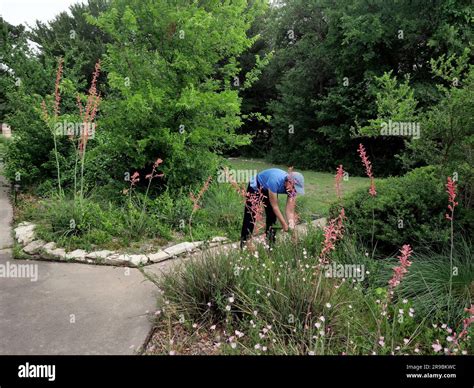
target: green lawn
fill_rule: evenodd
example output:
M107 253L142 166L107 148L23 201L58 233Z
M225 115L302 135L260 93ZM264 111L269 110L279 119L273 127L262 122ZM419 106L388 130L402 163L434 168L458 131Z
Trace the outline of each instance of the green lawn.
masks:
M335 185L334 174L309 170L297 170L304 175L305 181L305 195L298 198L300 210L302 217L308 217L327 216L330 204L335 200ZM271 164L263 160L259 159L229 158L228 160L232 169L251 170L255 170L259 171L274 167L288 170L287 166ZM349 179L342 184L343 190L343 196L360 188L369 188L370 182L368 178L362 177L351 177L349 174ZM285 196L280 196L280 204L282 209L286 200Z

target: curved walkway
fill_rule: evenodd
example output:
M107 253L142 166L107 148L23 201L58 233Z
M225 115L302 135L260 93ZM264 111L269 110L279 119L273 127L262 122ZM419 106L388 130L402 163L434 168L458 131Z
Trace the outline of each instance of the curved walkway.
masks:
M0 177L0 354L14 355L21 354L135 354L144 343L152 326L148 315L156 310L156 286L145 277L138 269L35 261L12 260L12 242L11 235L12 208L9 201L8 186L4 178Z

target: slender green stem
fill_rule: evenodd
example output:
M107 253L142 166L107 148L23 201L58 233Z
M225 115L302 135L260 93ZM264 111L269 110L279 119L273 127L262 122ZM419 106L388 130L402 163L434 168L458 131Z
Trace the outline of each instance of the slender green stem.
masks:
M372 208L372 234L371 238L372 252L374 249L374 243L375 225L375 215L374 208Z
M79 157L78 159L79 151L79 142L77 148L75 146L75 153L74 178L74 201L76 200L77 192L77 172Z
M86 146L84 143L84 148L82 152L81 159L81 166L80 193L80 198L82 202L84 191L84 170L85 158L86 150Z
M451 307L452 284L453 276L453 258L454 236L454 229L453 225L454 215L454 208L453 208L451 216L450 235L451 239L450 256L450 269L449 284L448 305L448 323L450 319Z
M55 130L52 130L54 146L55 157L56 161L57 174L58 182L58 192L60 197L62 197L62 193L61 178L59 160L59 156L58 152L56 135L54 131Z

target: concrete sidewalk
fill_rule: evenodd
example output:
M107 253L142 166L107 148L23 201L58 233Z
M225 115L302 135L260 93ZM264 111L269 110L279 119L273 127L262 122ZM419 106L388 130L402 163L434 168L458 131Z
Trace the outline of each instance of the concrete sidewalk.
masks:
M65 263L12 260L11 248L12 244L10 224L12 219L12 209L8 199L8 188L3 177L0 178L0 354L12 355L25 354L134 354L146 339L152 327L148 315L154 313L156 306L156 286L142 275L139 270L120 267L110 267ZM10 277L19 265L28 265L22 269L31 270L28 277ZM38 277L37 281L31 281L31 276L36 272Z

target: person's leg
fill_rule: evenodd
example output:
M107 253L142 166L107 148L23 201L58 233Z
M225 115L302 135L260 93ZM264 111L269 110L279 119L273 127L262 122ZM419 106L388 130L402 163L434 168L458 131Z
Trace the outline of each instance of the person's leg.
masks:
M253 215L251 209L252 204L249 198L247 197L245 205L244 212L243 223L241 233L240 246L242 249L245 243L252 234L254 229L254 224ZM254 190L249 185L247 189L247 193L254 194Z
M276 214L274 212L269 199L268 191L264 192L265 197L263 201L265 206L266 220L266 236L268 244L271 245L275 243L276 235L276 231L273 227L275 224L277 220Z

